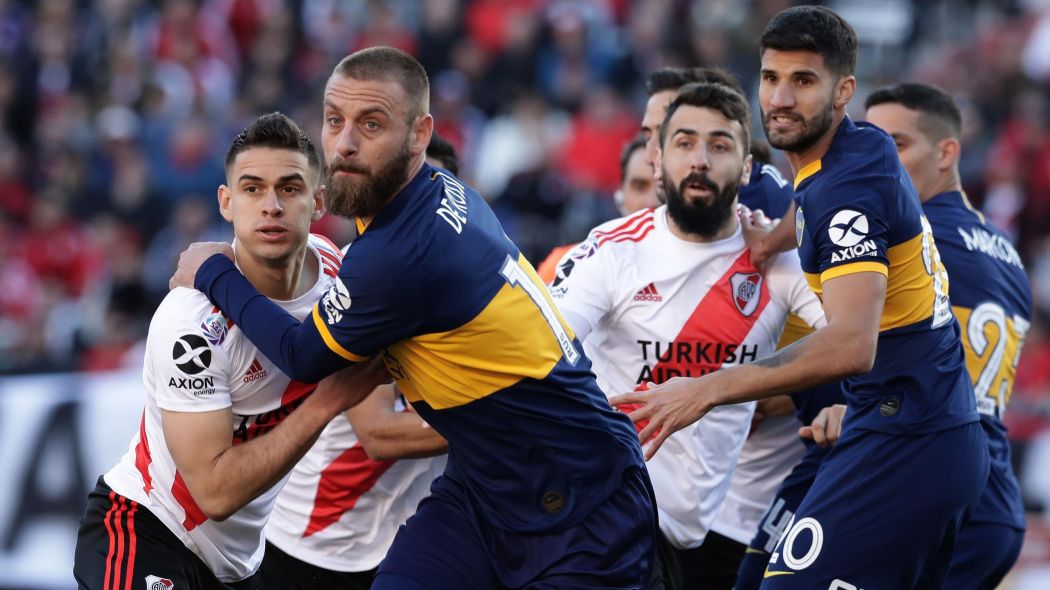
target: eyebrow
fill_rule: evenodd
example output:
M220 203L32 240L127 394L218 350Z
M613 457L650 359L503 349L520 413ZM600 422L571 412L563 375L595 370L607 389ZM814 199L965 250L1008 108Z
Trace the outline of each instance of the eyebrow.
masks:
M283 184L297 180L305 182L305 179L302 173L298 172L290 174L279 177L276 184ZM253 175L247 174L243 174L238 178L238 182L250 181L259 182L264 182L263 178Z
M820 73L816 70L811 68L806 68L797 70L793 70L782 74L782 73L776 70L768 68L763 68L759 71L761 75L770 74L792 76L799 76L801 75L819 77Z
M717 129L709 132L708 136L717 137L723 137L729 139L735 143L737 138L729 131L721 129ZM680 134L692 137L698 137L702 134L695 130L684 128L678 128L671 135L671 139Z

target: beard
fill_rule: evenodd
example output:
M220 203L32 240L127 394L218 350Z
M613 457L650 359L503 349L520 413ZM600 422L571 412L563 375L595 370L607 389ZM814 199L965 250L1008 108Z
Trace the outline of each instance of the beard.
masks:
M731 218L734 209L733 204L740 186L740 173L736 174L733 181L728 182L724 187L720 187L704 173L693 172L686 176L677 187L670 183L666 168L663 172L664 186L668 215L682 231L708 239L719 233ZM689 184L698 184L710 190L714 196L708 204L697 200L687 200L684 195Z
M807 119L791 111L780 111L762 112L762 119L763 129L771 147L785 151L795 153L802 152L815 145L830 127L833 119L833 97L828 100L825 107L820 110L814 117ZM802 123L801 130L794 135L770 135L769 119L776 115L782 116L787 115Z
M367 218L374 217L387 202L391 199L406 180L411 158L407 137L400 150L388 161L374 172L365 165L355 161L347 161L340 158L335 159L327 168L327 178L326 207L330 213L348 218L361 217ZM363 175L362 177L334 176L338 171L351 172Z

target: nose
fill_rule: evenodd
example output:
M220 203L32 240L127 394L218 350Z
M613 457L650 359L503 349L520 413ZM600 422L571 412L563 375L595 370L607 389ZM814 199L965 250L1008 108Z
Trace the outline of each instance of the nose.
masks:
M701 145L694 151L690 160L690 171L706 172L710 167L710 163L708 159L708 151L704 145Z
M283 207L282 205L276 189L272 189L267 192L265 197L263 198L262 209L264 216L279 217L283 214Z
M778 83L773 87L770 99L770 106L772 110L793 109L796 105L796 103L790 84Z
M345 158L353 157L359 151L359 139L355 132L355 126L351 125L345 125L338 135L335 146L337 154Z

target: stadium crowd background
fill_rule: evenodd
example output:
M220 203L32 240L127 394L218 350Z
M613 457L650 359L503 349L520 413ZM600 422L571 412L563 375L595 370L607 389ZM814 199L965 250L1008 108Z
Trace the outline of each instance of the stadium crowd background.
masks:
M636 133L644 101L644 74L662 65L723 65L739 77L754 100L758 67L757 36L773 14L794 3L783 0L144 0L0 0L0 375L138 368L148 321L164 293L178 253L193 240L229 240L230 229L217 215L214 189L224 181L222 157L230 139L257 115L277 109L292 116L317 139L321 121L319 95L333 64L346 53L377 43L399 47L419 58L431 76L435 128L459 149L462 178L491 200L507 231L535 265L556 245L580 239L590 227L612 216L620 147ZM855 26L859 35L858 92L850 113L860 120L863 97L882 85L908 80L937 84L953 94L964 109L963 182L969 198L1014 239L1032 277L1038 314L1026 341L1008 419L1032 513L1045 514L1050 495L1050 464L1023 470L1027 459L1050 439L1050 1L840 0L829 4ZM1021 563L1050 559L1050 535L1038 515ZM316 229L344 243L349 225L329 216Z

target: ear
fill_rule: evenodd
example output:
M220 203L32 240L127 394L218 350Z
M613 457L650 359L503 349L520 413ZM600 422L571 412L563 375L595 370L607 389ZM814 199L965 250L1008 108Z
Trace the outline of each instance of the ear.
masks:
M834 109L844 109L852 99L856 91L856 80L854 76L850 75L842 78L838 83L833 103Z
M326 212L326 203L325 199L326 191L326 186L322 184L317 186L314 191L313 199L314 201L314 210L312 214L312 221L316 222L322 218Z
M951 137L942 140L937 144L938 168L942 172L953 168L957 165L961 152L961 147L958 140Z
M750 177L752 172L753 162L753 158L750 153L745 156L744 161L741 178L741 187L749 185Z
M223 184L218 188L217 195L217 199L220 213L225 220L231 223L233 222L232 205L232 197L231 190L227 185Z
M429 113L416 119L413 127L410 153L414 156L425 153L426 149L429 144L433 131L433 118Z

